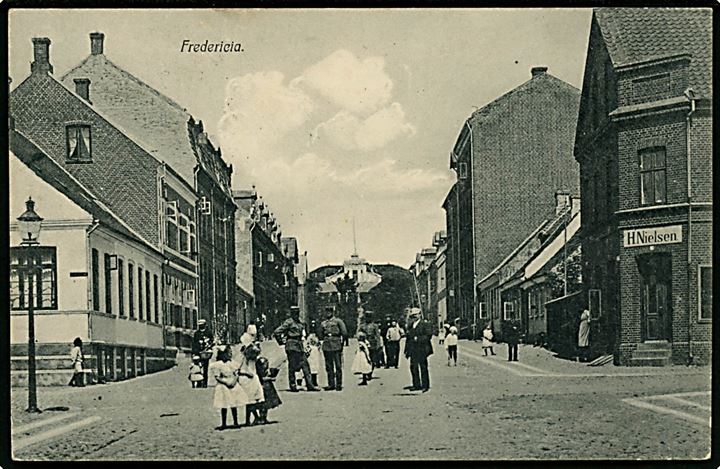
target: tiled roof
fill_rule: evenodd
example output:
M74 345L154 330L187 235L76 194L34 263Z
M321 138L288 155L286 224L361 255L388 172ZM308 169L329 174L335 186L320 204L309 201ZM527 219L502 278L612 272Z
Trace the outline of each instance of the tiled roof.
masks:
M91 214L102 224L156 252L161 253L154 245L145 239L126 224L115 214L96 196L68 172L35 143L22 133L16 130L10 130L10 149L16 157L20 159L25 165L46 182L62 193L84 210Z
M614 66L623 65L680 54L691 54L689 86L699 95L708 97L712 95L712 10L708 8L596 8L595 16Z
M113 63L103 54L89 55L85 60L65 74L61 79L65 86L73 88L73 78L90 78L90 99L92 105L114 122L119 123L129 136L159 159L167 163L189 184L194 187L194 169L197 163L188 132L188 122L192 116L177 103Z

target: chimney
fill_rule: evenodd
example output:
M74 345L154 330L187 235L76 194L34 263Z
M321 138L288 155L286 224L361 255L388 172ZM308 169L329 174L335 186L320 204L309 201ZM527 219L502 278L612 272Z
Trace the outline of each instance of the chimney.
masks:
M91 104L89 97L89 93L90 81L88 78L74 78L75 88L76 93L86 101Z
M53 68L49 60L49 50L51 42L49 38L44 37L42 38L34 38L32 39L34 50L34 60L31 64L31 73L53 73Z
M535 77L546 73L548 69L548 67L544 66L538 66L540 67L535 67L531 68L531 73L532 77Z
M100 32L93 32L88 36L90 36L91 46L91 55L99 55L103 54L104 40L104 34Z

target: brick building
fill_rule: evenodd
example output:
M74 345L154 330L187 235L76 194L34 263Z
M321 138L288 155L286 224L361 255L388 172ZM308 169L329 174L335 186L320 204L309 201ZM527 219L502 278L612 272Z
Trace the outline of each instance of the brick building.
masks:
M579 191L578 164L572 159L572 147L580 95L579 90L547 73L547 67L534 67L531 71L531 79L473 113L461 129L450 158L450 168L456 172L457 180L443 204L446 211L448 242L447 253L449 316L460 317L463 326L476 321L478 312L474 285L492 270L553 210L555 190L565 189L576 195ZM492 309L492 317L500 317L500 311Z
M283 321L291 305L297 305L297 279L293 277L297 251L297 241L293 238L286 238L293 241L284 243L279 225L263 199L253 190L233 190L233 197L238 210L235 239L235 251L239 267L236 273L236 285L245 290L252 296L252 319L265 318L265 331L270 332ZM294 251L292 260L286 257L288 246Z
M598 317L591 331L591 346L613 353L619 364L701 363L710 361L712 309L712 11L708 9L603 9L593 11L574 154L580 165L582 200L582 247L586 262L583 276L590 287L601 292L592 314ZM607 338L606 344L593 339L593 335Z
M69 343L77 334L85 337L92 355L91 370L104 379L119 379L158 369L155 359L170 356L163 350L171 347L162 331L168 317L160 313L168 295L164 280L164 266L173 260L165 245L165 216L161 210L168 195L162 188L173 187L185 206L194 207L195 197L174 172L126 134L93 106L87 78L75 80L73 88L67 88L53 76L53 67L50 60L50 39L35 38L31 75L10 93L10 112L12 116L14 153L39 177L25 181L17 172L11 176L11 193L37 187L40 193L49 186L61 193L56 204L48 203L41 209L49 220L46 224L50 240L63 264L57 268L63 279L57 283L57 288L74 292L61 291L56 294L68 301L56 305L57 314L46 316L47 343L52 346L62 331L73 336L64 338ZM70 216L61 219L54 211L61 211L63 203L80 207ZM194 289L196 273L189 271L189 283ZM85 325L73 331L78 320ZM22 333L18 332L17 340L22 343Z
M170 165L200 198L194 209L198 219L192 227L196 229L197 249L184 252L185 262L176 271L196 270L200 277L195 300L199 309L199 316L208 320L217 336L223 339L237 340L238 330L235 299L234 217L236 208L232 199L231 184L232 168L223 161L220 150L215 148L207 137L201 122L197 122L182 106L110 61L104 52L104 33L90 33L90 55L61 78L68 87L77 79L89 79L92 87L93 107L106 115L158 159ZM181 214L174 215L171 208L166 208L177 222L180 235L191 226Z

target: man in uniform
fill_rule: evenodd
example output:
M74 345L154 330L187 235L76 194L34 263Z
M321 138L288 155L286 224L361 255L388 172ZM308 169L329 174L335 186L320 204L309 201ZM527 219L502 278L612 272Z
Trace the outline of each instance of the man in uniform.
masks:
M207 389L209 361L212 354L211 351L213 344L213 334L206 326L206 320L201 318L198 322L198 330L196 330L193 336L192 347L192 356L196 355L201 357L200 360L203 370L203 380L200 386Z
M429 323L423 320L420 308L413 308L410 313L410 319L406 338L405 351L405 355L410 361L411 374L413 383L407 389L415 391L420 389L424 392L428 391L430 387L429 381L428 360L428 356L433 353L431 341L431 329Z
M312 385L312 378L303 343L303 334L304 328L299 318L300 311L298 306L290 306L290 316L274 331L273 335L278 341L280 336L285 336L285 350L288 361L288 374L290 389L291 392L298 392L297 384L295 380L295 372L302 369L307 391L319 391L320 389Z
M334 316L334 307L325 307L325 314L326 318L321 324L320 331L320 338L322 341L322 349L324 357L328 383L324 390L342 390L343 344L344 338L347 337L347 330L343 321Z

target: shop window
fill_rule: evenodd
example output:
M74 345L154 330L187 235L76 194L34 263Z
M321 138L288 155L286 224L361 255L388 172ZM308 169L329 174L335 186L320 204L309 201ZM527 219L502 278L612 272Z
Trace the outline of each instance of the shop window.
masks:
M712 266L699 266L699 310L699 318L702 320L712 320Z
M641 205L653 205L667 202L666 191L666 152L664 147L654 147L639 151L640 165Z
M66 158L68 162L88 162L92 161L91 150L91 136L90 125L84 124L74 124L66 126Z

